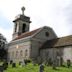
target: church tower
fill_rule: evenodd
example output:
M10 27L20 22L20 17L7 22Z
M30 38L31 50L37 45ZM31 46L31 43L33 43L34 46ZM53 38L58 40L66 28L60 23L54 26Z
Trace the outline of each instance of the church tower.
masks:
M13 39L14 39L23 33L30 31L29 30L30 25L31 21L30 22L30 17L25 16L24 11L25 11L25 7L22 7L21 10L22 10L22 14L21 14L17 16L16 17L14 21L12 22L14 22L14 26Z

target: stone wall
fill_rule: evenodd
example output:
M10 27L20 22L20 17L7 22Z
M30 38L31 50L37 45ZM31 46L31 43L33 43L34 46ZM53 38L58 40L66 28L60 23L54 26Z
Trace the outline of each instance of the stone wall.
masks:
M71 60L72 63L72 46L66 46L64 47L53 48L49 48L41 49L40 51L40 55L43 61L45 61L47 59L51 58L52 61L59 58L62 58L65 63L68 59Z
M21 43L20 44L10 45L8 49L8 59L9 61L12 60L15 62L16 61L21 61L25 59L28 59L30 56L30 46L31 42L29 41Z
M64 46L63 54L63 58L65 62L69 59L70 59L72 63L72 46L66 46L65 48Z
M41 40L43 41L41 42L45 41L57 38L57 37L55 33L52 28L48 27L42 27L44 28L33 37L34 38Z

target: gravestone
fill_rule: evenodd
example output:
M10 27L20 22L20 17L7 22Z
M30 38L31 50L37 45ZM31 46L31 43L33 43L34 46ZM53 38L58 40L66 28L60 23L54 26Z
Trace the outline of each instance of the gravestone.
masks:
M67 67L69 68L71 65L71 61L69 60L67 60Z
M39 68L39 72L44 72L44 65L42 63Z
M13 60L10 60L10 64L14 63L13 62Z
M48 65L52 66L52 61L50 57L48 60Z
M25 62L22 62L22 67L25 66Z
M64 58L60 57L60 66L63 66L63 59Z
M21 63L23 62L19 61L19 65L21 65Z
M20 60L19 65L19 67L22 67L22 62Z
M53 63L52 67L54 67L52 68L56 70L56 60L54 60Z
M4 69L3 66L0 66L0 72L3 72Z
M16 63L12 63L12 66L13 68L16 67Z

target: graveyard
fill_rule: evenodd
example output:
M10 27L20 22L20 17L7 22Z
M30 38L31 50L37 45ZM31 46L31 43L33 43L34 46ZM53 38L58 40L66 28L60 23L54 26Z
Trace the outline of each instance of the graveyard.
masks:
M15 63L9 64L11 63L6 63L7 65L6 66L2 65L6 68L2 71L0 71L1 72L40 72L39 69L40 69L40 65L36 64L34 64L30 62L30 63L25 64L27 65L18 64L20 63ZM54 69L53 68L52 66L48 66L44 64L44 71L42 72L72 72L72 66L68 67L66 63L64 66L59 66ZM0 67L2 64L1 62Z

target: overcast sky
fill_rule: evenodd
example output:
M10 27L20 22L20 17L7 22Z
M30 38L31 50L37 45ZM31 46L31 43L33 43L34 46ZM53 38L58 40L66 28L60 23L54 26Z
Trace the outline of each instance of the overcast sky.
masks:
M29 16L30 17L32 22L30 26L30 30L33 30L39 28L39 27L48 26L52 27L58 36L59 37L70 35L72 35L72 0L0 0L0 33L2 33L7 39L7 41L10 41L12 38L13 29L13 25L14 25L12 21L16 18L14 17L17 16L17 15L22 13L21 11L21 7L24 6L25 6L26 10L25 11L25 15Z

